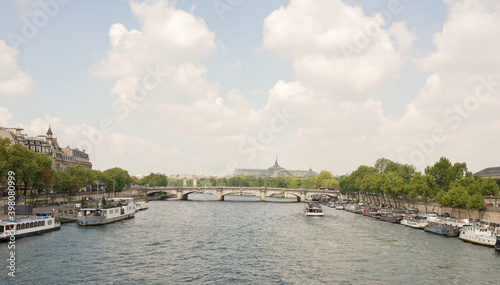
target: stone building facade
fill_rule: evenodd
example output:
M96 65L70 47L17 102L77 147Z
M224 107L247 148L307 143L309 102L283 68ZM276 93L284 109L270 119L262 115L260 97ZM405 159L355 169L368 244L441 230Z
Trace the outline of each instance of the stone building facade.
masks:
M68 146L64 148L60 148L57 138L53 137L52 129L51 131L50 125L46 135L40 135L36 137L30 137L26 134L22 134L23 128L6 128L0 127L0 138L9 138L12 144L20 144L37 153L45 153L52 161L52 170L60 170L72 165L81 165L86 169L92 169L92 166L89 155L84 150L80 150L77 148L73 149Z

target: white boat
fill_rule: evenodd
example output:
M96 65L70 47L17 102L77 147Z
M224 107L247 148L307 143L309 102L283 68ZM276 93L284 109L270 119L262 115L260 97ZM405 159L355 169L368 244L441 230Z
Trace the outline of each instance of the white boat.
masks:
M320 204L318 203L308 203L307 205L306 203L304 210L304 214L307 216L324 216L323 211Z
M101 225L110 223L125 219L135 217L135 207L134 198L110 198L103 206L103 203L99 203L98 207L92 208L82 208L78 214L77 221L78 225L83 226Z
M417 219L409 217L406 217L401 220L401 224L407 226L418 229L424 229L426 225L427 227L428 221L427 219Z
M344 208L343 204L337 204L335 207L336 210L344 210Z
M35 235L60 229L61 225L59 221L49 213L37 213L35 217L30 217L20 218L14 219L0 220L0 241L7 241L11 239L11 236L18 238L31 235Z
M461 227L459 238L467 242L494 247L497 239L496 227L485 225L465 225Z
M461 219L447 218L443 220L444 224L452 226L461 229L463 226L470 225L469 220L467 219Z
M136 212L149 209L149 203L147 201L143 200L144 201L136 201L135 203L135 207L136 209L135 210Z

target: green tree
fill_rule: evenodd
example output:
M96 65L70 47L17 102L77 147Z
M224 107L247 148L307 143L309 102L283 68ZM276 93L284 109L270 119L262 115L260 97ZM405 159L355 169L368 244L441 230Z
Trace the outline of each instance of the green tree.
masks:
M129 185L132 181L132 179L129 174L128 171L118 167L108 169L102 172L103 176L103 181L105 185L108 190L113 190L114 188L114 191L121 192L125 186Z
M415 198L420 197L421 202L424 202L425 208L425 212L428 213L427 207L428 199L436 196L437 192L437 186L434 181L432 176L423 174L420 172L416 172L410 182L408 187L409 191L409 196Z
M6 138L0 138L0 181L1 181L8 176L9 166L9 159L8 150L10 146L10 139Z
M316 176L315 181L315 186L316 188L323 187L322 185L324 180L333 179L333 177L330 172L326 171L327 170L323 170L321 171L320 171L319 175Z
M458 208L459 212L459 219L460 217L460 209L463 209L467 207L467 204L471 196L465 187L459 183L455 182L450 185L450 189L447 194L449 197L451 204L452 208Z
M425 173L434 177L434 180L440 189L447 192L452 182L460 180L466 177L471 177L471 173L467 169L466 163L456 163L452 165L450 161L446 157L441 157L439 161L435 163L432 167L428 166L425 170Z
M467 208L470 210L477 210L481 212L482 211L486 208L485 204L485 200L483 196L479 193L476 193L471 196L470 196L468 201L467 202Z
M405 184L403 178L395 172L390 172L388 173L384 173L383 176L383 181L381 187L382 191L388 196L392 198L396 207L399 207L398 199L401 194ZM390 198L389 201L390 206L392 206L390 202Z

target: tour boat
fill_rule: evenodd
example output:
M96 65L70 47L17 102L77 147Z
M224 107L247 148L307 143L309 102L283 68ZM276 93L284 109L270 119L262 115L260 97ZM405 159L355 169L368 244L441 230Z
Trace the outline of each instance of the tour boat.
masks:
M110 223L125 219L135 217L135 209L134 198L112 198L103 205L103 203L99 203L98 207L92 208L82 208L78 214L77 221L78 225L83 226L101 225Z
M304 214L307 216L324 216L323 211L320 204L318 203L307 203L309 204L305 205Z
M464 225L460 231L459 238L467 242L494 247L497 240L496 230L495 227L486 225Z
M136 201L135 203L135 207L136 209L135 210L136 212L149 209L149 203L147 201L143 200L144 201Z
M427 225L424 228L425 231L449 237L458 237L460 232L458 228L458 227L453 226L443 223L445 222L439 221L429 221Z
M37 213L35 217L30 217L18 218L14 219L0 220L0 241L6 241L11 240L11 236L14 236L14 238L18 238L31 235L35 235L43 233L52 231L59 230L61 226L59 221L49 213Z

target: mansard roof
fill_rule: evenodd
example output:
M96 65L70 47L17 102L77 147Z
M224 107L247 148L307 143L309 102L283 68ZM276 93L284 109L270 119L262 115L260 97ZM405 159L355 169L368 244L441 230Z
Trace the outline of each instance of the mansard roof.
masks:
M480 175L484 177L500 177L500 167L491 167L484 169L472 175L475 176Z

